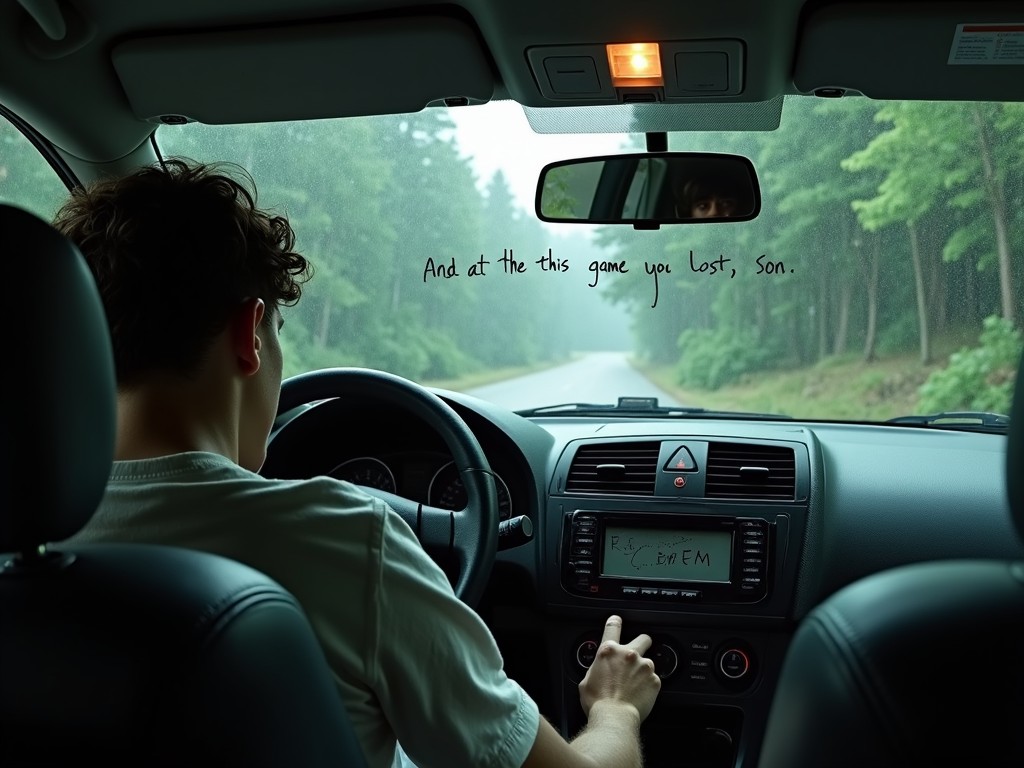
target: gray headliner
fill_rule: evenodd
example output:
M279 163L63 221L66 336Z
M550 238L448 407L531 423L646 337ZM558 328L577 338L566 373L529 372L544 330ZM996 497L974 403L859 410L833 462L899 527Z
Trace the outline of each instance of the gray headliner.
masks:
M433 78L438 96L468 87L475 99L510 97L528 106L554 109L539 91L524 51L531 46L651 39L670 40L742 39L746 53L745 89L739 98L710 97L708 101L761 101L822 86L839 86L877 97L1024 100L1022 66L948 67L946 63L954 21L1024 21L1023 2L905 3L841 3L829 14L856 17L843 26L808 14L801 23L802 0L720 0L715 3L589 0L465 0L445 6L414 0L234 0L177 0L173 3L101 0L56 0L69 20L69 33L63 41L50 41L22 7L46 6L46 0L0 3L0 102L31 123L69 158L107 164L145 149L155 112L176 112L183 93L203 106L203 120L216 122L407 111L431 98L424 81ZM255 85L239 88L223 100L224 78L181 77L175 82L175 34L186 55L192 52L199 33L257 27L273 30L303 22L327 20L338 30L339 60L346 58L342 43L358 31L360 46L379 51L399 67L370 87L357 71L346 82L322 77L324 47L314 55L296 58L294 49L278 45L279 61L254 46L240 55L250 61L238 69L240 80L249 77ZM438 10L464 20L475 40L444 66L419 61L422 70L402 77L404 62L387 48L393 39L384 23L376 37L365 23L367 13L391 20ZM261 86L284 67L290 77L330 84L304 89L302 106ZM138 39L164 35L160 57L138 55L114 61L115 52L143 48ZM364 26L345 31L346 23ZM866 44L865 29L875 33Z

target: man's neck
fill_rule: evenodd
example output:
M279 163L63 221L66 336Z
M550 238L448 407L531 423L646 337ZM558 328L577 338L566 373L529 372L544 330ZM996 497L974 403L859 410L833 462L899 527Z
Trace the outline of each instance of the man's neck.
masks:
M232 407L231 398L223 389L205 386L200 381L160 379L118 394L118 424L115 460L137 460L193 451L203 451L221 454L234 461L238 461L238 430L237 409Z

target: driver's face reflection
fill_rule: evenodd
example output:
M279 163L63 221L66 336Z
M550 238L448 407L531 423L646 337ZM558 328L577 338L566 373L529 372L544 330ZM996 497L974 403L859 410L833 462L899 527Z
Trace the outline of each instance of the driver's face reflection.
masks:
M714 195L710 195L695 200L691 206L689 213L690 218L704 219L735 216L736 211L736 199L729 197L721 197Z

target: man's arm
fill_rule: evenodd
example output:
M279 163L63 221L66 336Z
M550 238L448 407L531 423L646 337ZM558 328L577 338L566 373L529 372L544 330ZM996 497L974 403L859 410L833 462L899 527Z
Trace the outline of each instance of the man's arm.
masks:
M660 678L655 674L653 662L642 656L652 643L650 636L640 635L627 645L619 644L622 621L617 615L608 619L596 658L579 687L581 704L588 718L587 726L571 742L567 741L542 717L536 739L523 768L640 768L643 762L638 727L650 712L660 689Z

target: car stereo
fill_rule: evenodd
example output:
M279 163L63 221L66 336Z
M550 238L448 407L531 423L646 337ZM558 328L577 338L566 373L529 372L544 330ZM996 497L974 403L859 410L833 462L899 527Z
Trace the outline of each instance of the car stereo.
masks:
M565 515L561 553L562 586L573 594L590 597L673 603L703 602L724 603L754 603L767 596L772 526L766 519L747 517L576 510Z

